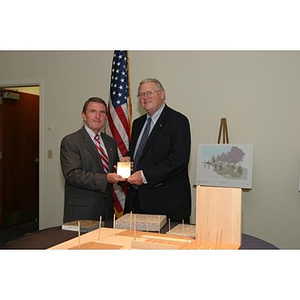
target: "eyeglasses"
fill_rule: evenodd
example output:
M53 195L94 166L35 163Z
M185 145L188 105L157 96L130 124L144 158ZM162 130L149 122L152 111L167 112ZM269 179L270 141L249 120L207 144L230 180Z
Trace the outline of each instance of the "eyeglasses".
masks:
M138 94L137 97L139 99L147 97L153 97L156 92L160 91L162 90L157 90L155 91L151 91L143 92Z

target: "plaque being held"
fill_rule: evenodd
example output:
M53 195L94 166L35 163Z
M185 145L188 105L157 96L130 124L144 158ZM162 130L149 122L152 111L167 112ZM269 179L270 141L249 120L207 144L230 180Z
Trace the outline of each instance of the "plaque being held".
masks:
M132 162L128 161L130 162L118 162L117 165L117 174L121 176L126 179L131 175Z

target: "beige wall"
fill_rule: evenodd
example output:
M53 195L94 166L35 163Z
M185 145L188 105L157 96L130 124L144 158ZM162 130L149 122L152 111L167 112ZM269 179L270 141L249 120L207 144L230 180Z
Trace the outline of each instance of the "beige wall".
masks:
M300 52L229 51L130 51L130 66L133 112L134 119L142 113L135 98L138 83L146 77L158 77L166 88L168 105L184 113L190 120L192 132L192 150L189 171L191 183L195 182L198 143L216 143L218 135L221 117L227 117L230 143L254 143L253 189L243 193L243 232L266 240L281 248L300 248L300 195L299 191L300 161L300 143L297 137L300 107L299 97L300 93L299 77L300 73ZM41 85L40 182L40 229L62 224L63 202L63 181L59 160L59 146L63 136L78 129L82 125L80 114L83 102L90 96L95 95L108 99L112 56L113 51L49 52L10 52L0 51L0 86L30 84L37 84ZM46 155L49 149L53 150L53 159L48 159ZM193 187L193 208L192 221L195 220L194 210L195 191Z

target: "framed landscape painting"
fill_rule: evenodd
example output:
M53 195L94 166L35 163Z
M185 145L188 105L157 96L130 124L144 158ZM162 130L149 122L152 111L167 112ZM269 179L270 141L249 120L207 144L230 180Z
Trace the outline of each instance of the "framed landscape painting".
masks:
M231 187L236 187L248 189L252 188L253 151L253 144L199 144L198 147L197 168L196 183L197 185L208 186Z

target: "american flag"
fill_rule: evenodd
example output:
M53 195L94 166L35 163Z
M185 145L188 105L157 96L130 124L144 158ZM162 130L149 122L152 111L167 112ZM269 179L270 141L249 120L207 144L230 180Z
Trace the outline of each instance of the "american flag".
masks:
M123 50L119 50L114 52L111 72L110 99L108 105L108 126L105 132L116 139L115 140L117 141L119 157L126 156L128 151L131 131L132 111L129 82L128 61L128 52ZM122 190L118 185L114 185L114 210L117 218L123 215L123 214L127 184L125 184Z

